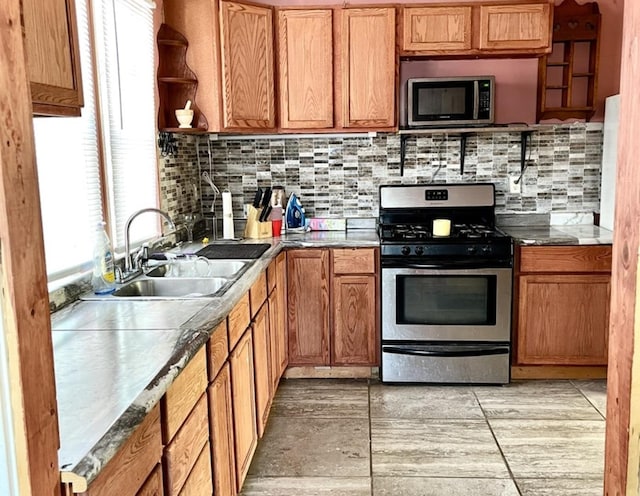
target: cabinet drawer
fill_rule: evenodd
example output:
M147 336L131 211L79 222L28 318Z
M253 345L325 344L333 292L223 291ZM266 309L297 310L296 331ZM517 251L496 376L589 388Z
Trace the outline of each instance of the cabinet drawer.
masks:
M163 438L164 444L167 444L174 436L208 386L206 367L206 350L204 346L193 358L168 389L161 401L162 411L162 418Z
M520 273L545 272L576 273L611 272L612 249L610 245L598 245L594 246L542 246L520 247Z
M228 330L227 321L226 319L217 326L209 340L207 345L208 353L208 372L209 382L213 381L221 369L227 359L229 353L228 338Z
M233 349L249 325L250 323L250 314L249 295L248 293L243 296L230 313L228 317L229 337L229 348Z
M267 292L267 281L266 272L263 272L252 286L249 293L250 294L251 310L251 316L253 319L258 312L260 308L266 300Z
M332 251L333 255L333 274L364 274L375 273L376 269L375 258L375 249L335 249Z
M179 496L211 496L213 492L213 487L211 471L211 463L210 446L208 441L202 450L181 491Z
M159 463L151 474L147 479L142 487L136 494L136 496L163 496L163 489L162 468Z
M203 448L207 444L209 432L208 427L207 395L202 395L197 404L170 444L165 449L165 459L167 496L173 496L178 495L196 462Z
M142 423L120 449L113 459L103 469L86 492L86 496L107 496L115 494L122 496L135 495L155 466L159 462L162 452L162 446L160 422L160 410L157 405L146 417Z
M267 269L267 291L269 295L276 287L277 275L277 261L274 259Z

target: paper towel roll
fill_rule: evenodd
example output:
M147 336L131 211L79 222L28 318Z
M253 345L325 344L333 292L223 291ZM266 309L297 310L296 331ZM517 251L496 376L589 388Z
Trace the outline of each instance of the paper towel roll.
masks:
M233 217L232 202L231 193L228 191L223 191L222 194L223 227L223 239L234 239L234 226Z

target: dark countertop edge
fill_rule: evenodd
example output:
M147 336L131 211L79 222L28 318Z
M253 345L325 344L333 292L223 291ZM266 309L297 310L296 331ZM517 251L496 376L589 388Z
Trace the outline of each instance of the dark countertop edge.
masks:
M350 240L347 233L345 240L327 239L312 240L304 239L304 234L289 235L291 238L267 238L263 240L249 240L249 242L269 242L273 245L236 281L223 296L212 301L196 313L178 329L184 333L184 342L158 372L154 378L140 393L134 401L103 435L93 448L71 467L60 468L60 472L70 472L86 481L87 485L91 484L143 421L146 416L157 404L179 374L207 342L213 332L278 254L285 249L298 248L321 248L342 247L359 248L379 246L379 240L358 239L357 235ZM375 230L359 230L355 233L374 235Z

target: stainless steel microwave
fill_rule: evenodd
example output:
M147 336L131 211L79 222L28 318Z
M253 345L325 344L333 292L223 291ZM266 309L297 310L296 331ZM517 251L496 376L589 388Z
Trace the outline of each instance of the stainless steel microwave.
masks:
M495 76L473 76L471 77L422 78L411 78L407 80L407 123L410 128L437 126L464 125L477 125L492 124L494 120L495 90Z

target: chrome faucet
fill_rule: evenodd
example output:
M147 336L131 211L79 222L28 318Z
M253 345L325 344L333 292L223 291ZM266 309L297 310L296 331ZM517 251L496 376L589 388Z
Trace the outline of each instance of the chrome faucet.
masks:
M130 226L134 219L143 213L154 212L163 217L174 231L176 230L176 226L170 216L165 212L156 208L149 207L149 208L140 209L132 214L127 220L125 224L125 266L124 273L122 276L123 280L129 277L132 272L136 273L139 272L139 267L134 267L135 263L132 262L130 251Z

